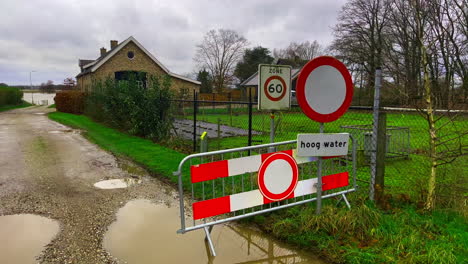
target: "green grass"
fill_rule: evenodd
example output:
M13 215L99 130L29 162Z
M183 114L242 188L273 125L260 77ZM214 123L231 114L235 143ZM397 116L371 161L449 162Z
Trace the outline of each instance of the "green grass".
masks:
M350 210L338 208L334 204L336 200L327 200L321 215L315 215L314 204L298 206L266 215L257 216L247 221L257 224L264 230L285 241L325 256L331 261L341 263L465 263L468 256L468 228L467 221L462 217L452 212L440 210L425 214L420 212L411 205L403 205L395 202L398 208L385 212L375 208L372 203L360 201L355 193L351 198L353 208Z
M56 106L57 105L53 104L49 106L47 107L49 108L56 108Z
M14 109L22 108L31 106L33 105L27 102L23 101L23 103L18 105L8 105L0 106L0 112L6 111Z

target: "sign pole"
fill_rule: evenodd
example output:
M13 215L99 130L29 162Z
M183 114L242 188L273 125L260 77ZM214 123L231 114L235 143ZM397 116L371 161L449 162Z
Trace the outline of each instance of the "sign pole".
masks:
M317 201L316 214L320 214L321 213L322 201L322 163L323 161L321 157L319 157L317 167L317 183L316 187L317 191ZM324 123L320 123L320 126L319 133L324 133Z
M274 143L275 134L274 131L274 119L275 117L274 112L273 110L270 114L270 143ZM270 147L269 151L274 153L275 149L274 147Z

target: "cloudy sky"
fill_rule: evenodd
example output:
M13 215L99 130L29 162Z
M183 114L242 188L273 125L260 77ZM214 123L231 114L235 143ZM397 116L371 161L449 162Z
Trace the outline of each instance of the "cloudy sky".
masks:
M283 48L293 41L316 40L325 46L332 41L331 27L336 23L337 14L345 0L224 0L141 0L135 1L117 0L0 0L1 17L0 24L0 81L11 85L18 84L29 84L29 73L33 70L37 71L32 74L33 83L36 84L50 80L60 84L66 77L74 77L79 72L78 59L94 59L99 57L99 47L109 48L109 40L114 39L121 41L132 35L173 72L181 74L193 72L195 66L193 59L196 44L200 43L205 33L211 29L223 28L236 30L247 38L252 46L259 45L270 48Z

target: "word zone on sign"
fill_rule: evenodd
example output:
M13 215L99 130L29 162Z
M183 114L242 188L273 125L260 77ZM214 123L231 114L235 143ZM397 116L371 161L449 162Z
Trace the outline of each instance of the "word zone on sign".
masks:
M320 159L325 159L328 157L307 157L299 156L296 150L278 151L277 152L206 163L191 166L191 179L192 183L208 181L226 177L232 177L246 173L258 172L257 183L259 189L224 196L220 197L196 202L192 204L193 212L193 217L195 220L233 212L278 201L309 195L317 192L316 188L317 178L306 179L300 180L299 173L298 164L318 161ZM349 182L349 172L343 172L329 175L322 176L322 191L330 190L342 187L348 186Z

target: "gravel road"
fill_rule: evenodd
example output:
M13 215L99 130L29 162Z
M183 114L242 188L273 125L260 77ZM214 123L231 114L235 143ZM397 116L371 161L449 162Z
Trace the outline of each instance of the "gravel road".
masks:
M1 113L0 115L0 215L5 215L29 213L48 217L60 222L60 231L39 257L38 261L42 263L113 263L117 262L102 247L103 234L115 219L116 212L128 201L134 199L149 199L164 202L174 202L176 195L172 187L154 178L149 177L145 171L128 161L118 159L89 142L77 131L47 119L46 113L52 110L45 107L30 107ZM141 178L142 183L124 189L102 190L95 188L92 184L103 179L132 178Z
M179 204L175 188L156 177L151 177L146 171L127 160L118 158L102 150L84 138L78 130L71 129L48 119L46 114L53 110L42 106L34 106L0 113L0 220L19 214L31 218L34 214L52 219L61 226L58 233L35 260L31 257L31 263L116 263L120 262L103 249L103 240L107 238L108 245L121 260L136 263L236 263L244 261L248 263L274 263L274 260L283 259L290 263L324 263L316 257L290 249L286 246L257 231L233 224L216 226L213 232L216 237L215 245L223 255L215 259L207 253L202 232L192 232L183 236L175 234L179 219L177 207L171 206ZM23 234L35 226L42 226L22 223L15 223L20 227L17 231L8 229L8 220L4 226L0 226L0 234L7 234L7 238L2 237L11 248L23 250L31 256L38 255L21 243L21 236L30 240L34 239L34 234L46 230ZM131 179L140 183L121 189L98 189L92 185L97 182L109 179ZM0 247L0 263L26 263L13 253L14 260L2 255ZM12 245L12 239L8 240L8 234L17 241L18 245ZM151 202L143 202L143 208L138 207L142 198ZM121 207L120 222L115 220ZM257 247L255 252L250 250L251 244ZM130 210L130 215L124 214Z

